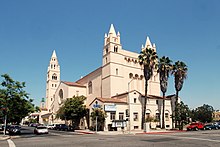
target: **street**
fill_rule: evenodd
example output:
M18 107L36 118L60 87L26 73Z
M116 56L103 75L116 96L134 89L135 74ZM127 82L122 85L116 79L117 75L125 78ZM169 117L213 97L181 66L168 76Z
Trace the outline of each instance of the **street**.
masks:
M200 131L183 132L175 133L152 134L124 135L110 135L90 134L86 134L80 135L74 132L65 132L61 131L51 130L49 134L41 135L35 135L30 128L24 130L24 133L19 136L12 136L11 139L16 147L51 147L55 146L60 147L87 147L85 146L94 147L111 147L115 146L120 147L152 147L150 146L157 147L205 147L209 146L214 147L220 147L220 130ZM0 145L2 147L9 147L9 144L7 140L1 140Z

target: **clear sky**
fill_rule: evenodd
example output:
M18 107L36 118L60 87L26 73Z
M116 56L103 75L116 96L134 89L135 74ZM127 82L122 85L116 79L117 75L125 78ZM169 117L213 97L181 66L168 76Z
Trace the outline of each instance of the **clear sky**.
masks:
M116 31L119 31L121 35L121 42L124 49L139 53L141 49L141 45L145 43L146 37L150 36L151 42L156 43L158 56L169 56L174 62L178 60L185 62L189 67L188 76L179 95L186 104L193 108L206 104L212 105L215 109L220 109L219 97L220 87L220 65L220 1L216 0L139 0L132 1L122 0L36 0L2 1L0 3L0 74L8 73L14 80L26 82L26 91L30 93L30 97L35 99L33 103L38 104L42 97L45 97L46 90L46 77L47 69L52 52L55 48L61 68L61 80L66 81L74 81L96 69L102 65L102 51L104 40L104 33L108 33L110 24L114 24ZM170 77L169 89L167 94L171 94L175 93L173 82L173 77Z

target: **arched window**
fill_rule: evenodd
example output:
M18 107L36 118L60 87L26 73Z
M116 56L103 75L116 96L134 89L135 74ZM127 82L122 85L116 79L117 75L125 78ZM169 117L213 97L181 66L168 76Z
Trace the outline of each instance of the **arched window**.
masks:
M118 46L114 46L114 52L118 52Z
M52 75L52 80L57 80L57 75L55 74Z
M61 88L59 91L59 103L60 105L63 101L64 96L63 91Z
M138 77L138 74L135 74L135 79L138 79L139 75Z
M116 75L118 75L118 68L116 68Z
M92 93L92 83L91 80L88 84L89 95L90 94Z
M143 75L141 75L140 78L141 81L143 79Z
M132 77L133 79L133 74L131 72L129 75L130 80Z

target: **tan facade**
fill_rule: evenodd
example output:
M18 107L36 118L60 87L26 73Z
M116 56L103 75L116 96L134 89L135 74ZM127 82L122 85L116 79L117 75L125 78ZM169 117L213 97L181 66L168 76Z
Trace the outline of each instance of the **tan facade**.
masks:
M104 41L103 53L102 66L85 76L75 82L66 82L60 81L60 71L48 68L48 78L55 73L58 76L56 81L51 80L47 79L47 96L47 104L48 112L53 114L54 116L59 108L62 101L75 95L83 95L87 97L85 104L89 108L91 113L95 101L96 102L100 103L103 109L113 107L115 111L106 109L107 116L105 126L105 130L108 130L112 122L113 113L115 113L115 120L119 120L119 116L125 120L130 116L130 121L126 121L126 129L129 130L137 129L141 129L141 125L142 101L144 92L145 80L143 74L143 67L139 65L138 58L139 54L125 50L123 48L121 44L120 37L120 33L116 33L113 25L111 25L110 29L108 34L105 34ZM162 97L160 95L160 89L159 74L155 71L153 76L149 81L148 86L148 90L149 98L147 102L147 106L146 115L154 116L159 118L159 124L161 124L162 101ZM171 107L171 97L166 99L165 114L166 112L166 124L167 128L171 128L171 122L170 115L172 114ZM147 37L146 43L140 50L144 48L149 47L156 51L156 45L151 43L149 37ZM49 123L53 123L57 121L52 117ZM55 82L59 83L57 87L50 87L54 84L58 84ZM56 64L58 68L59 67L58 60ZM110 99L114 100L111 102L107 101ZM53 52L53 54L51 58L55 57ZM126 116L126 112L130 113ZM50 66L52 64L50 61Z

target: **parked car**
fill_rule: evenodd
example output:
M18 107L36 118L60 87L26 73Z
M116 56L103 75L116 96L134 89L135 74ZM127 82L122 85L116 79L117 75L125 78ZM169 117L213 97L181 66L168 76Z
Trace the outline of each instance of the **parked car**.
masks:
M54 129L57 130L59 130L60 126L60 124L55 124L55 125Z
M20 134L21 133L21 129L20 126L16 125L13 125L9 127L8 130L9 134Z
M48 134L49 132L47 128L48 127L42 126L37 126L34 130L34 134Z
M205 125L204 128L205 130L209 130L218 129L218 126L216 124L212 123L209 123Z
M32 127L36 127L40 125L37 123L30 123L29 126Z
M68 130L68 126L65 124L60 124L58 130L67 131Z
M56 126L56 124L52 124L45 126L49 129L54 129Z
M213 124L217 127L218 127L219 130L220 128L220 122L214 122Z
M196 131L200 129L201 130L205 129L204 128L204 124L200 122L194 122L196 123L192 123L188 126L187 127L187 131L194 130Z
M69 125L68 127L68 131L73 131L74 133L75 129L75 126Z

